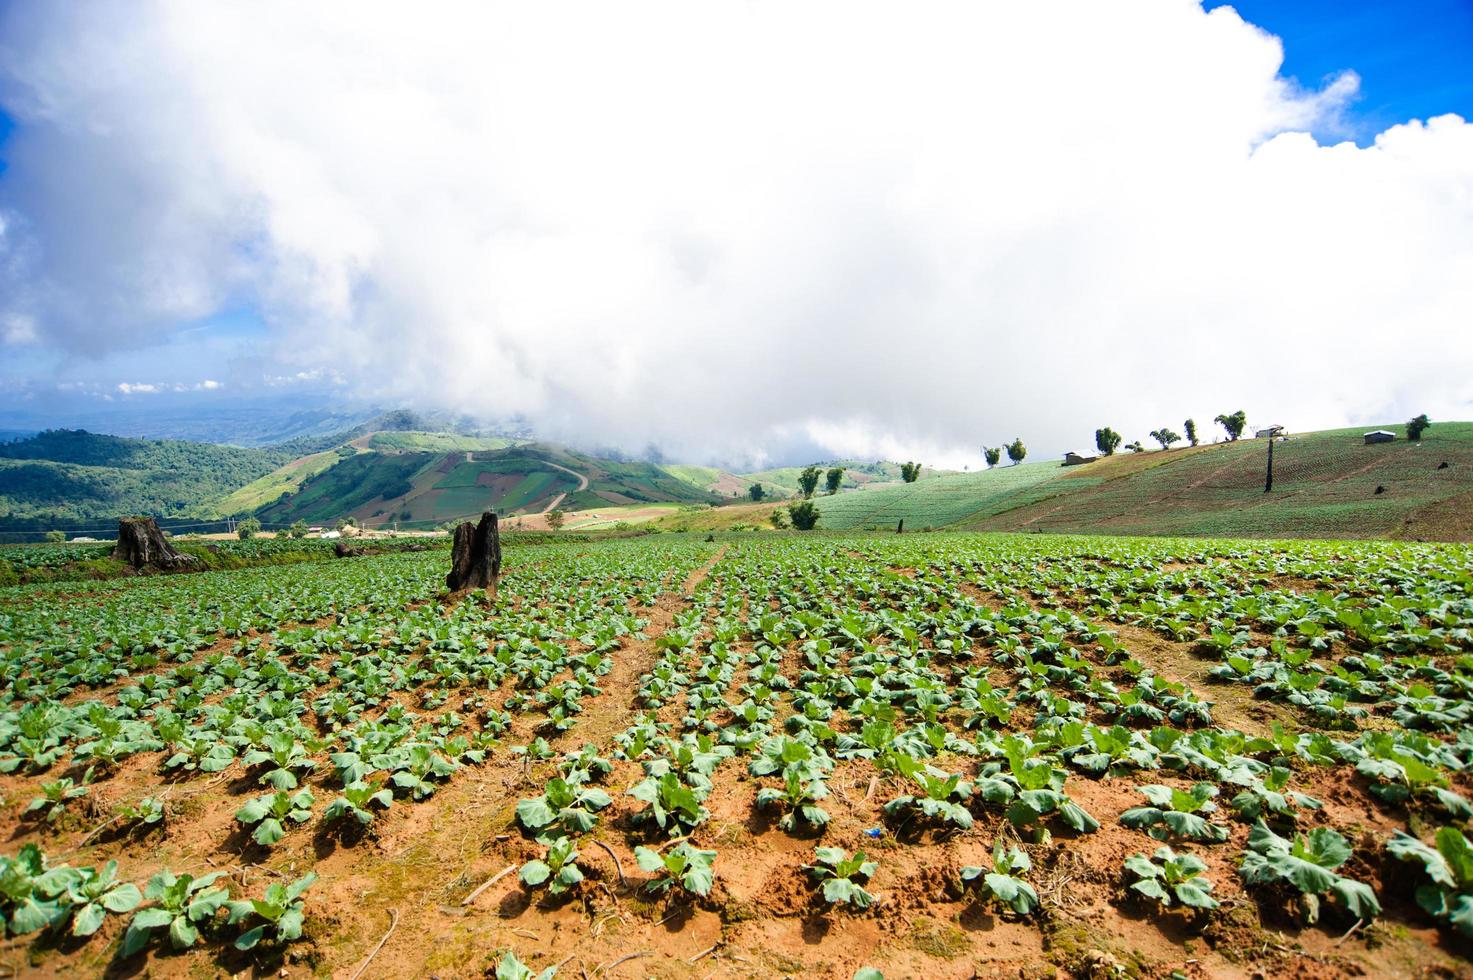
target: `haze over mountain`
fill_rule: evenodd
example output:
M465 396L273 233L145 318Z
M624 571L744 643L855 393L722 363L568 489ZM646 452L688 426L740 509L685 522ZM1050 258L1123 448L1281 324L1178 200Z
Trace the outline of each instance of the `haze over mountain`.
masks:
M1301 429L1427 413L1466 418L1473 395L1473 139L1464 87L1429 88L1425 106L1370 134L1357 114L1362 48L1326 78L1284 75L1281 41L1233 11L1180 0L1081 1L1023 5L701 4L387 7L370 5L11 4L0 13L0 104L14 127L0 147L0 381L11 403L57 395L109 411L179 392L292 400L307 391L360 403L525 419L542 438L639 450L652 444L682 461L785 455L784 446L822 447L826 454L977 463L977 446L1021 436L1052 451L1077 444L1083 420L1134 432L1238 409ZM1438 36L1457 45L1467 26L1452 13ZM1365 85L1374 90L1385 63L1365 55Z

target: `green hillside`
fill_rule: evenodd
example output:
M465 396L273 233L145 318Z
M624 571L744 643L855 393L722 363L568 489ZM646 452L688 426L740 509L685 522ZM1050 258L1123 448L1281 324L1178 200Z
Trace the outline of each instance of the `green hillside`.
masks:
M403 431L377 431L367 437L366 448L381 451L475 452L500 450L518 444L517 440L499 437L469 435L447 432Z
M504 515L539 513L553 506L574 510L640 503L714 503L720 498L652 463L607 461L548 444L518 444L500 448L446 452L415 450L413 446L437 443L425 433L394 433L383 442L377 433L355 439L355 444L370 448L342 460L319 465L321 454L299 460L257 483L258 487L274 481L275 499L256 513L268 525L285 524L299 519L319 524L350 515L364 526L430 527L492 509ZM240 500L251 487L231 496Z
M123 438L74 430L50 430L23 440L0 444L0 531L56 527L84 527L114 522L123 513L147 513L164 518L208 518L220 515L219 503L233 492L291 461L293 453L285 449L258 449L176 441Z
M218 506L222 513L233 515L246 514L266 506L286 494L295 492L307 480L334 465L345 457L334 451L325 451L294 459L266 475L236 490L224 498Z
M1068 469L1053 461L1003 467L978 473L945 475L911 485L880 486L816 498L823 528L892 528L903 518L908 528L951 527L978 530L1266 537L1473 539L1473 423L1435 424L1420 446L1401 439L1402 425L1384 426L1400 436L1396 442L1365 446L1361 434L1374 426L1300 434L1275 444L1275 485L1272 494L1263 493L1268 442L1254 439L1160 452L1124 453Z
M834 466L844 467L845 473L841 489L852 489L871 484L902 483L900 463L886 461L839 460L816 464L822 472ZM799 487L799 477L805 467L793 466L774 468L742 474L741 478L749 482L758 482L780 488L788 495L796 493ZM955 475L955 471L933 469L925 467L919 480L924 481ZM824 485L821 475L820 488Z
M1273 493L1263 493L1267 442L1251 440L1138 456L1120 456L1058 471L1062 474L1007 510L980 511L960 524L971 529L1087 531L1103 533L1274 537L1411 538L1462 540L1473 538L1473 423L1434 424L1420 445L1400 439L1401 425L1383 426L1399 435L1396 442L1365 446L1361 434L1372 426L1303 434L1275 444L1275 480Z
M399 497L410 491L415 477L439 458L433 454L408 453L402 454L359 453L342 460L304 481L294 492L290 492L258 511L256 516L268 526L286 525L300 519L312 523L329 523L339 518Z
M1040 462L964 474L946 473L909 484L902 483L858 489L815 498L821 513L821 526L828 529L893 528L902 518L911 529L946 526L974 516L985 509L1004 505L1032 492L1034 487L1054 479L1060 467L1055 462Z

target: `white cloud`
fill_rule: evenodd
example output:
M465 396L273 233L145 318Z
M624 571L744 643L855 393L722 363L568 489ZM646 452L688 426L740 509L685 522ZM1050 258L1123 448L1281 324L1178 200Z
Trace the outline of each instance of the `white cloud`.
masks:
M1034 4L680 3L433 6L166 3L11 6L0 28L0 98L18 116L0 206L19 215L0 302L34 318L41 341L78 356L157 342L175 326L246 298L264 311L276 363L332 371L375 399L531 418L547 435L639 446L658 440L685 456L755 451L798 430L838 451L907 449L952 461L1019 434L1032 446L1063 450L1107 422L1128 436L1237 408L1299 428L1428 412L1438 417L1473 415L1473 127L1452 115L1390 128L1369 147L1321 146L1295 130L1332 130L1359 84L1353 72L1306 92L1279 77L1280 43L1224 7L1207 14L1189 0L1061 0Z
M23 345L35 343L38 338L35 320L31 316L21 313L9 313L0 318L0 334L3 334L4 342L9 345Z
M118 393L123 395L144 394L156 394L161 392L162 388L158 385L151 383L133 383L123 382L117 384L115 389Z

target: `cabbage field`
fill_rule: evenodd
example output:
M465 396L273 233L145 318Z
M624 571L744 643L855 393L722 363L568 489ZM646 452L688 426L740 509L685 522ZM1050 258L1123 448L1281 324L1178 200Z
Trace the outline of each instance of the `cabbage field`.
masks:
M644 539L509 546L499 596L444 597L444 550L164 576L0 588L0 823L0 966L13 975L216 975L638 977L1298 976L1470 974L1473 937L1473 550L1469 546L952 534L648 535Z

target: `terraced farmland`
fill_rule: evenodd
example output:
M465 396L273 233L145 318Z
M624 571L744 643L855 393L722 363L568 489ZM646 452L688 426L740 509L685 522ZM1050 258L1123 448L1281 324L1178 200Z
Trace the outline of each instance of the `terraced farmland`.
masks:
M1030 975L1289 976L1467 974L1473 900L1468 718L1473 714L1473 549L1458 546L940 534L912 536L850 534L706 541L680 536L511 547L500 596L442 602L443 551L169 577L0 589L0 787L5 844L0 897L9 935L0 962L15 974L306 972L338 976L517 975L513 959L562 976L778 977Z

